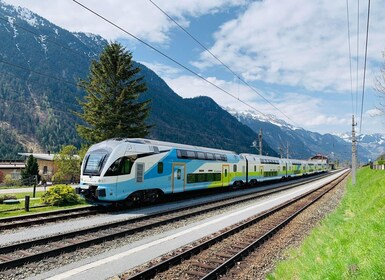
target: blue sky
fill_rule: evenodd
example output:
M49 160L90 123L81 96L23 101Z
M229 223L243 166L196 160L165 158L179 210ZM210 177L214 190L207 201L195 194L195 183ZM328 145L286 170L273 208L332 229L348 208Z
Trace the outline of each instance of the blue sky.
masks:
M349 1L350 41L353 80L350 79L349 48L346 1L325 0L321 1L296 0L280 1L216 0L182 0L178 1L152 0L202 43L234 72L268 100L273 106L260 97L256 92L245 85L173 23L148 0L108 0L102 1L78 0L83 4L114 22L124 29L150 44L250 105L265 114L272 114L295 126L322 133L336 132L341 133L351 131L351 120L353 112L360 122L362 85L367 8L368 2ZM8 3L28 8L58 25L71 31L89 32L101 35L109 40L118 40L133 52L134 59L148 66L164 79L175 92L184 97L207 95L221 105L242 111L250 108L188 72L84 9L72 1L54 0L46 1L4 0ZM375 80L384 64L385 38L385 18L384 14L385 0L371 0L371 6L366 81L362 127L362 133L382 133L385 127L384 118L378 110L380 99L374 88ZM358 73L357 68L357 33L358 37Z

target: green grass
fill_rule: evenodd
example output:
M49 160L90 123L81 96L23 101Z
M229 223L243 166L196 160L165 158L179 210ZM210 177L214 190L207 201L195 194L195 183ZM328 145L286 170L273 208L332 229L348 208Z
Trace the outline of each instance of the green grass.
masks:
M266 277L269 279L385 279L385 171L377 170L371 170L367 167L359 170L357 174L357 182L354 187L350 181L347 186L347 192L337 210L326 218L319 227L315 228L299 249L293 249L289 251L287 260L278 264L275 271Z
M67 206L46 206L39 208L30 208L30 212L26 212L24 208L25 204L24 199L26 195L30 195L30 207L37 206L41 206L43 205L40 200L40 197L46 192L42 191L38 191L36 194L36 199L32 197L33 193L32 192L24 193L14 193L10 192L6 195L14 195L17 199L21 199L20 204L14 204L8 205L4 204L0 204L0 218L3 218L16 216L51 211L78 207L83 205L87 205L84 199L81 199L80 203L75 205ZM1 197L4 194L0 194Z

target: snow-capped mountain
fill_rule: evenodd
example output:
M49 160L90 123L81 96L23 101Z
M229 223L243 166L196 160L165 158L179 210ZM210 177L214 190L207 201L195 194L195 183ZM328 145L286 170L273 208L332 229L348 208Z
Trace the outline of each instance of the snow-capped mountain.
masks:
M349 133L339 134L322 134L305 130L301 128L295 127L279 119L272 115L258 115L251 111L240 111L230 108L225 109L234 116L241 122L247 125L257 134L262 127L263 134L263 138L270 146L278 151L282 150L285 157L288 148L289 152L289 157L300 158L307 158L319 153L327 156L332 159L342 161L351 161L351 136ZM361 135L357 136L358 142L358 159L364 163L370 159L374 160L381 154L385 153L385 135L379 134Z
M380 133L376 133L374 134L361 134L356 136L358 145L358 153L360 153L360 148L362 148L366 150L370 153L370 157L371 159L375 159L380 155L385 154L385 135ZM345 141L350 144L351 142L351 133L333 133L333 135L337 136Z

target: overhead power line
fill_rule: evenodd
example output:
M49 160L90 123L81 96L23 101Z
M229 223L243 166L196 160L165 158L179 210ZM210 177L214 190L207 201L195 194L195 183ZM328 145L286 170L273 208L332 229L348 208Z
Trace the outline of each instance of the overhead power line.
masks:
M347 14L347 20L348 38L348 42L349 56L349 60L350 78L350 90L351 94L352 110L352 114L354 114L354 102L353 91L353 87L352 68L352 64L351 60L352 60L351 50L351 46L350 29L349 10L349 0L346 0Z
M108 23L126 34L140 42L161 55L166 58L173 62L187 71L191 73L200 79L203 80L214 87L240 102L248 107L261 114L265 116L267 115L255 108L255 107L240 99L231 93L212 82L202 76L196 72L175 59L166 54L145 41L141 39L113 22L100 14L76 0L72 0L77 4Z
M64 83L72 85L76 87L77 87L77 84L73 83L73 82L56 77L51 75L36 71L29 68L23 66L17 65L8 61L6 61L0 58L0 62L9 66L10 66L25 70L41 76L56 80Z
M52 43L61 48L69 51L75 54L86 57L88 59L90 59L90 57L83 53L80 53L79 51L71 49L69 47L57 42L56 40L53 40L47 37L44 39ZM19 24L13 22L12 24L25 31L39 37L43 35L28 29L23 27L24 26L18 25ZM84 43L79 40L80 43L92 52L94 56L98 56L97 55L94 51L87 47ZM5 18L1 17L0 16L0 20L4 21L8 23L9 23L9 20Z
M253 87L247 82L244 80L227 65L219 58L214 54L203 44L195 37L182 26L173 18L166 12L155 3L151 0L149 0L152 4L168 18L173 22L191 38L198 44L214 58L223 66L226 68L236 77L244 84L248 87L254 92L258 95L275 109L278 111L289 120L295 124L295 122L287 115L281 110L272 103Z
M363 79L362 96L361 105L360 124L360 132L359 132L361 135L362 123L363 111L364 103L365 87L366 73L367 55L368 44L369 28L370 9L370 0L368 0L368 8L367 17L366 36L365 50L364 63L364 70Z

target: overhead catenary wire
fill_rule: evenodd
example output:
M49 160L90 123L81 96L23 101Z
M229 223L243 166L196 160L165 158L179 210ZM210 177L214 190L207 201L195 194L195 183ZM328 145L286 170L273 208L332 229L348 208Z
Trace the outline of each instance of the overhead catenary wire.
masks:
M272 103L246 81L236 73L217 56L213 53L202 43L182 26L173 18L158 5L153 1L149 0L156 8L160 11L169 19L174 23L182 30L192 39L198 44L214 58L223 66L231 72L235 77L249 88L269 104L294 124L296 123L286 114Z
M83 56L89 59L90 57L85 54L71 48L62 44L63 43L59 43L55 40L53 40L49 38L46 38L44 39L52 43L61 48L69 51L73 53L78 55ZM12 22L12 25L16 26L21 29L27 32L39 37L43 35L41 34L40 34L24 27L14 22ZM94 56L97 56L97 54L91 49L87 46L80 40L78 41L89 50L91 51ZM4 21L9 23L9 20L5 18L1 17L0 16L0 20ZM0 13L2 16L6 16L5 15Z
M370 9L370 0L368 0L367 22L366 29L366 38L365 47L364 66L363 80L362 93L361 107L360 120L360 127L359 134L361 134L362 126L363 111L364 105L365 86L366 73L367 55L368 44L369 30Z
M37 71L34 70L20 65L18 65L0 58L0 62L9 66L15 67L21 69L31 72L38 75L59 81L77 87L78 85L73 82L56 77L48 74Z
M245 105L255 111L265 116L266 114L255 108L255 107L240 99L233 94L205 78L196 72L175 59L161 51L155 47L143 40L121 27L105 17L88 7L76 0L71 0L80 6L108 23L126 34L140 42L159 54L191 73L195 76L211 85L221 91Z
M346 0L347 14L347 21L348 39L348 43L349 57L349 61L350 79L350 90L351 96L352 110L352 114L354 114L354 102L353 91L353 87L352 68L352 64L351 59L352 61L351 48L351 42L350 29L349 10L349 0Z

